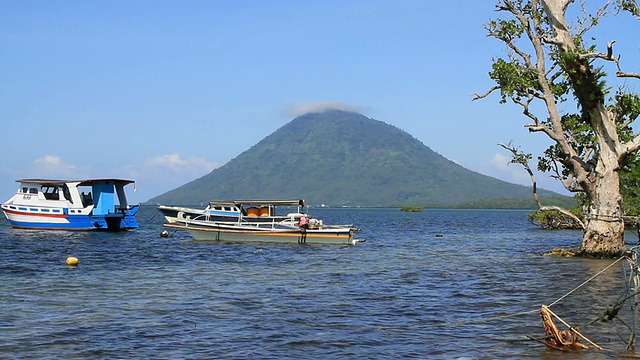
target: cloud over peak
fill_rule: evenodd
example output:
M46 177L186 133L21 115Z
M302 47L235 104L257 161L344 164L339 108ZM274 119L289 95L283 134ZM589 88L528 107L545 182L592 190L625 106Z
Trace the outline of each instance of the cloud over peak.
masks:
M289 104L284 110L284 113L289 116L295 117L309 113L317 112L321 112L329 110L340 110L357 112L361 112L365 109L360 106L334 101L316 101L314 102L310 102Z

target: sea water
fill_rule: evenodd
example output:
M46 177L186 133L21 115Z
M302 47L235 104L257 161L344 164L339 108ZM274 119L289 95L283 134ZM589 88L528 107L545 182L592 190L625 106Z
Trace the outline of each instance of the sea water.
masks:
M396 209L311 209L311 214L329 223L352 223L363 230L355 236L367 240L354 246L194 242L184 230L168 229L169 237L161 237L163 218L154 207L144 207L138 212L139 229L122 233L46 231L12 229L4 218L0 222L0 358L35 359L249 359L501 359L505 358L598 359L617 358L626 350L612 322L597 322L584 327L621 296L625 288L625 261L545 257L542 253L556 247L575 247L581 243L581 231L569 230L545 231L527 222L526 211L484 210L428 210L407 213ZM534 339L544 337L539 308L557 301L551 309L573 326L583 325L580 332L605 349L566 353L550 350ZM79 266L66 266L65 261L70 255L79 258ZM627 232L627 242L637 243L635 232Z

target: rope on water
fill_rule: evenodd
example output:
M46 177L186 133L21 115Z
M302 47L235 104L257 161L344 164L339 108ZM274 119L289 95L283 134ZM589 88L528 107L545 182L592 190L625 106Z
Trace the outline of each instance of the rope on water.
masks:
M379 330L389 330L404 331L412 329L416 329L426 327L435 327L457 326L467 324L483 323L487 322L536 313L540 313L540 308L535 307L535 309L504 315L478 319L456 321L439 324L420 325L396 327L388 327L380 326L376 328ZM594 275L576 287L546 306L550 307L557 304L578 290L625 258L627 256L622 256ZM623 302L631 296L630 296L621 301Z
M548 305L546 306L550 307L558 303L591 281L606 271L614 265L620 261L626 258L625 256L622 256L606 267L579 285L578 286L559 298Z
M145 221L148 223L152 221L157 215L161 213L161 211L159 210L157 210L156 213L147 220Z

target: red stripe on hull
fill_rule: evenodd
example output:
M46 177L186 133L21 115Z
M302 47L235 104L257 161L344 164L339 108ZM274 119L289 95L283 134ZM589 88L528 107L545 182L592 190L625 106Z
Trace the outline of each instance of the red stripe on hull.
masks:
M27 212L8 209L2 209L2 210L7 213L18 215L29 216L47 217L56 218L65 218L68 216L65 214L57 214L45 213L37 212L39 213L31 212Z

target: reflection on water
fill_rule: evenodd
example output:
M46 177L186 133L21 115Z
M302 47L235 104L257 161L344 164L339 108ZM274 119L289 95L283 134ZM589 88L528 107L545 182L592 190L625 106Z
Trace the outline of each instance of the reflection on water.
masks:
M481 359L504 358L618 358L625 348L611 323L598 322L587 326L580 331L611 352L558 353L528 338L544 336L539 311L541 304L549 304L576 290L551 308L572 326L586 325L623 294L626 285L622 261L584 285L580 284L609 266L613 260L566 259L545 257L540 254L554 247L572 247L580 244L580 231L544 231L529 224L523 211L426 210L418 213L405 213L395 209L312 209L312 214L330 223L354 223L368 241L354 246L319 246L268 244L241 244L192 241L186 232L171 229L169 238L160 237L162 219L153 207L142 208L139 213L140 229L124 233L46 232L11 229L5 220L0 221L0 299L3 309L0 319L0 355L25 359L61 357L90 358L327 358L388 359L407 358L460 358ZM69 255L80 258L79 267L66 267L65 260Z

